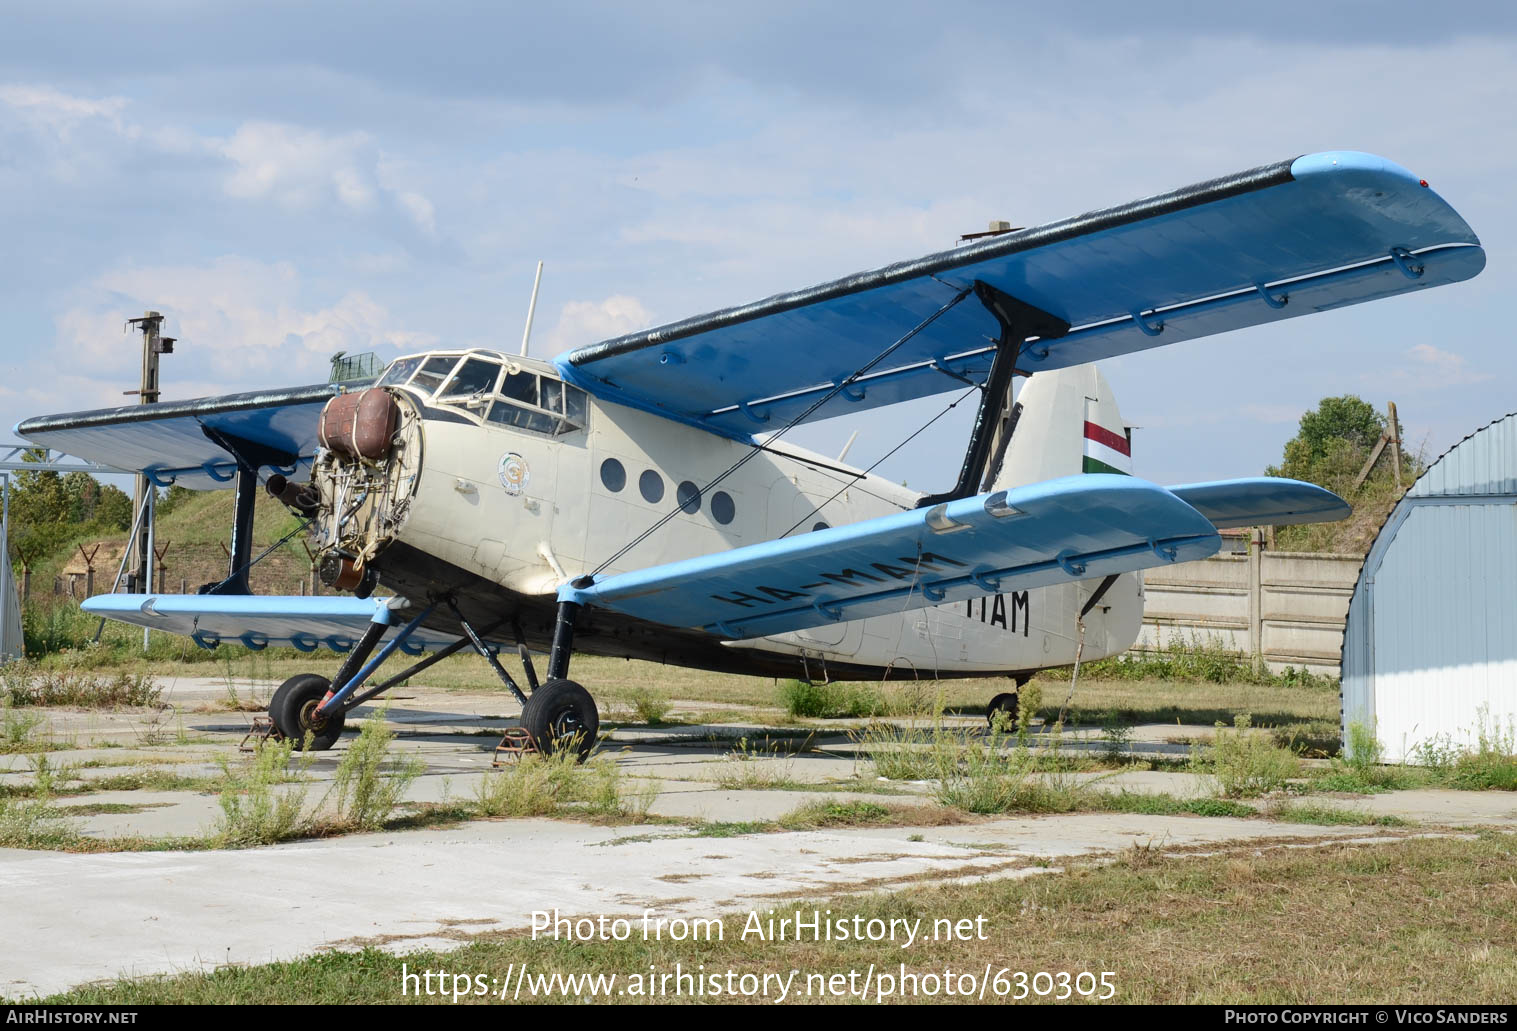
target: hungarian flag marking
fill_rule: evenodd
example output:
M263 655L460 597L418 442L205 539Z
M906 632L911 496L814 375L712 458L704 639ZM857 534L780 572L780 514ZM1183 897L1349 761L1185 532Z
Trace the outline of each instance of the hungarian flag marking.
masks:
M1084 444L1083 473L1112 473L1128 475L1133 474L1129 443L1125 435L1108 430L1088 418L1084 423Z

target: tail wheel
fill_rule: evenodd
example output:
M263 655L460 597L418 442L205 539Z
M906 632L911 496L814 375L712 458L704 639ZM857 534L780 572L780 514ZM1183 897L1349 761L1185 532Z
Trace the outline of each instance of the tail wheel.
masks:
M312 750L328 750L340 738L345 722L345 713L339 712L325 717L317 716L315 711L330 689L330 682L327 678L313 674L301 674L289 679L277 689L270 702L269 716L283 737L293 741L297 749L303 749L309 733Z
M574 751L581 761L590 754L598 735L598 711L591 694L576 682L561 679L547 681L530 695L522 711L521 725L540 754L550 754L560 751Z
M987 722L992 729L996 728L998 722L1004 721L1005 728L1014 728L1018 719L1019 707L1019 695L1015 693L1002 693L995 696L988 705L986 710Z

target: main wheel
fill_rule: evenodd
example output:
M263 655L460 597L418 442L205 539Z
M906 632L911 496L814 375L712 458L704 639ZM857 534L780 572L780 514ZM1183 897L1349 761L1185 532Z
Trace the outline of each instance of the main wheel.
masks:
M339 739L345 723L345 713L340 712L324 717L317 717L314 712L331 687L328 678L313 674L302 674L289 679L277 689L270 703L269 716L283 737L293 741L297 749L304 749L307 734L311 734L311 749L316 750L328 750Z
M591 695L578 683L563 679L547 681L529 696L521 714L521 725L539 752L546 755L561 750L574 750L581 761L588 756L596 741L598 733L598 711Z
M1004 726L1009 729L1014 729L1018 718L1019 706L1019 695L1015 693L1001 693L994 697L986 708L987 722L992 729L996 728L998 721L1004 720Z

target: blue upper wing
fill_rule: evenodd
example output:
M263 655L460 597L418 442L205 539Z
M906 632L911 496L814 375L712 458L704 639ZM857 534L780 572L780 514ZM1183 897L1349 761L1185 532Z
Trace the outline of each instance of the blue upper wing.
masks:
M289 461L276 467L294 481L306 478L318 444L317 434L320 411L339 388L328 383L307 386L32 418L17 424L16 433L29 441L119 468L143 471L160 486L176 484L194 489L213 489L226 486L236 473L236 459L206 431L288 457Z
M977 279L1071 324L1067 335L1026 345L1017 366L1027 372L1080 364L1128 352L1468 279L1485 266L1478 239L1457 212L1404 168L1369 154L1337 152L1309 155L1130 204L988 239L956 249L581 348L555 359L566 377L602 397L737 435L776 428L793 419ZM964 375L981 382L988 371L1000 325L972 294L808 418L821 419L962 387Z
M668 625L699 628L730 638L749 638L930 606L991 592L1004 592L1203 558L1217 551L1221 542L1211 521L1173 494L1147 481L1120 475L1083 474L613 576L587 587L563 586L559 597Z

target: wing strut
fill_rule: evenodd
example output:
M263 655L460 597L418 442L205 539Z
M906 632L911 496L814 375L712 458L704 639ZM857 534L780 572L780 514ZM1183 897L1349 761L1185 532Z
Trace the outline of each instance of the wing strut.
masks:
M228 576L219 582L202 585L197 594L231 594L248 595L253 593L248 578L253 540L254 502L258 493L258 471L264 464L293 473L298 457L275 447L235 436L202 423L202 431L206 437L233 457L236 463L236 491Z
M975 280L974 294L999 323L1000 331L990 372L984 385L974 428L956 485L949 491L924 497L917 503L920 508L973 496L978 491L987 468L1021 348L1028 339L1055 339L1068 333L1071 324L1059 317L1028 304L981 280Z

